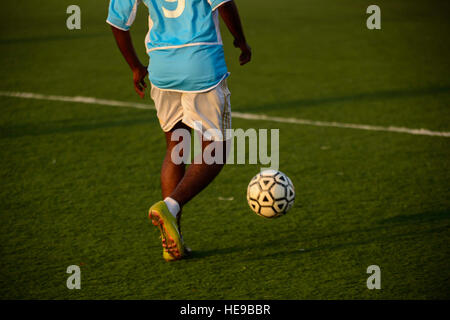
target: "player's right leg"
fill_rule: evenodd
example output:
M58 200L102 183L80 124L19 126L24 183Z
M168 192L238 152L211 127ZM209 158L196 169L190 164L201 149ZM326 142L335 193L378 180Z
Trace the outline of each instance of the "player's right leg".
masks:
M186 171L182 179L170 195L170 197L176 200L178 204L182 207L210 184L221 171L226 161L226 141L202 141L202 154L198 156L202 157L204 150L211 144L215 144L215 150L222 149L223 158L221 162L217 163L208 164L203 161L199 163L193 162Z
M183 113L183 122L195 129L196 133L200 135L200 139L202 142L202 151L200 155L200 161L195 160L187 169L182 179L170 196L182 207L197 195L211 183L220 172L226 162L228 149L227 147L231 142L229 135L228 129L231 129L231 118L230 95L226 80L222 80L214 89L203 93L185 93L182 95ZM203 156L212 158L208 162Z

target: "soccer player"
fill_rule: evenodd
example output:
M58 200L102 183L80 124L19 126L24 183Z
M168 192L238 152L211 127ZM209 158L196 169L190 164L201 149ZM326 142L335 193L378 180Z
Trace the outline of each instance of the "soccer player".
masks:
M190 250L185 245L182 237L179 223L183 206L205 188L220 173L225 161L208 164L203 161L195 161L186 168L184 163L176 164L171 158L173 148L182 140L173 135L176 130L196 130L202 138L202 153L211 143L214 150L224 150L226 142L226 130L231 128L230 92L226 80L229 74L224 58L223 46L219 26L219 14L234 37L234 46L242 50L239 58L241 66L251 61L251 48L246 42L237 8L233 0L110 0L107 22L110 24L119 49L132 70L135 91L144 99L146 85L145 78L148 74L151 85L151 96L155 103L158 118L165 135L167 149L161 170L161 187L163 200L152 205L149 211L149 217L160 230L163 248L163 258L167 261L174 261L187 256ZM138 5L142 2L149 8L149 30L144 42L150 59L148 68L141 63L134 50L129 30L135 18Z

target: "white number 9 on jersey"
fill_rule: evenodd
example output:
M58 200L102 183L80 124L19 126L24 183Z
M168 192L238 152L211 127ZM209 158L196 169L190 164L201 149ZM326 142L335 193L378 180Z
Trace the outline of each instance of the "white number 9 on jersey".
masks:
M176 18L180 16L183 12L185 8L185 0L165 0L167 2L176 2L178 1L178 4L175 10L169 10L163 7L162 9L163 9L164 16L168 18Z

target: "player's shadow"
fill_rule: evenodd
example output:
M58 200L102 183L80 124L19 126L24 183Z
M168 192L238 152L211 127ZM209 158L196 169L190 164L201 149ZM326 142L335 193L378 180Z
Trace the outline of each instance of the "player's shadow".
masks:
M332 251L351 248L369 244L385 242L386 241L392 242L407 238L413 238L419 235L426 235L444 231L449 229L449 224L440 225L436 227L431 227L423 230L417 230L415 227L428 223L440 222L446 220L450 220L450 209L436 212L426 212L408 215L401 215L394 217L381 220L373 227L322 235L314 237L314 241L326 240L324 242L331 243L308 248L298 248L279 251L272 253L253 257L247 260L260 260L274 258L280 258L288 256L307 254L320 251ZM399 232L395 230L397 229L411 226L411 231L403 231ZM348 238L356 240L345 241L339 240ZM278 246L278 242L272 245ZM265 246L271 245L268 242Z
M381 225L392 224L408 224L410 223L419 224L427 222L432 222L437 220L441 220L450 219L450 209L436 212L427 212L415 214L405 215L400 215L390 218L385 219L379 222Z
M189 259L202 259L208 257L220 255L227 255L235 253L240 252L247 249L247 248L239 246L233 246L231 247L214 249L204 250L193 250L190 256L189 255Z
M212 256L234 254L239 252L243 253L236 259L244 261L249 261L271 259L278 259L322 251L333 251L342 249L346 249L379 242L391 241L396 241L402 239L441 232L449 228L448 224L432 227L423 230L417 230L416 227L427 223L433 223L446 220L450 220L450 210L445 210L436 212L429 212L407 215L401 215L379 221L375 226L368 228L355 229L347 231L325 234L323 234L323 230L317 230L318 235L307 239L297 239L298 243L303 243L295 248L291 247L297 233L291 234L286 234L278 239L255 243L239 246L235 246L219 249L204 250L193 252L192 258L194 259ZM308 248L307 241L322 242L325 244ZM408 231L403 230L407 226L413 227ZM287 243L289 243L289 248L285 248ZM404 231L395 230L400 228ZM268 251L272 253L263 253Z
M359 93L352 95L306 99L301 99L289 101L280 101L278 102L255 106L244 106L238 111L260 112L265 110L269 111L285 109L292 109L304 107L311 107L344 102L353 102L363 100L370 100L374 101L378 100L397 99L434 95L446 93L450 93L450 86L432 86L428 87L407 89L396 89L363 93Z
M242 259L245 260L252 260L279 259L288 256L301 255L308 254L313 252L328 251L334 251L343 249L347 249L358 246L371 244L379 242L390 241L398 241L398 240L419 235L431 234L445 230L448 230L448 227L443 226L420 231L416 231L406 232L388 236L385 235L373 237L364 237L364 239L320 246L315 247L311 248L301 249L294 249L281 251L262 255L254 256L248 259ZM363 231L354 231L354 233L360 233Z

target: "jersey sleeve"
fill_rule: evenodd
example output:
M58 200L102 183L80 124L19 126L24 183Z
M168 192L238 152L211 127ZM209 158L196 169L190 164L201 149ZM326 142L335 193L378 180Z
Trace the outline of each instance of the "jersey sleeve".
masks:
M208 1L211 6L213 12L215 10L223 4L232 0L208 0Z
M110 0L108 15L106 22L111 25L115 27L124 31L128 31L133 23L135 19L138 6L141 0Z

